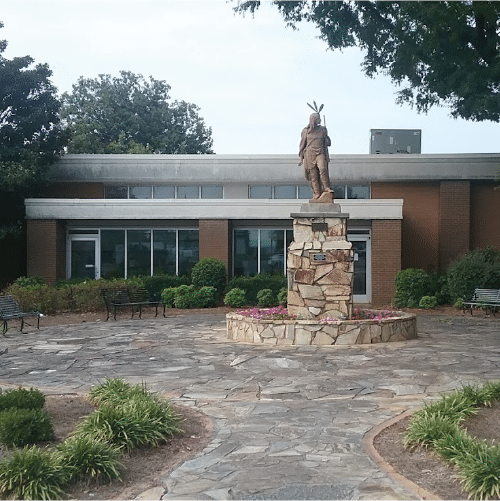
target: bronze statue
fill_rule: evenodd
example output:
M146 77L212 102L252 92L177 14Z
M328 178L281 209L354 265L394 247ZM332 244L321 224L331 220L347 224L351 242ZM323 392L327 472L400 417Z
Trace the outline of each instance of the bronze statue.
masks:
M300 161L299 165L304 165L305 176L309 183L313 193L313 198L309 202L333 202L334 193L330 186L328 169L329 157L328 148L331 144L326 127L321 125L321 118L318 111L310 115L309 125L302 130L299 153Z

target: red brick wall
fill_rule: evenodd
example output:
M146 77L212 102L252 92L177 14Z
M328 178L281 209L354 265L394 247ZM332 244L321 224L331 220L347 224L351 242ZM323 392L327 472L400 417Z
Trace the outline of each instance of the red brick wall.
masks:
M210 257L222 260L226 267L226 272L229 273L230 268L231 244L231 233L230 222L227 220L207 219L205 220L199 219L199 259Z
M394 279L396 274L401 268L401 250L402 220L372 220L372 262L371 266L372 276L372 304L376 306L388 305L394 294Z
M449 263L467 252L470 247L470 181L465 180L440 181L440 206L439 229L440 242L439 255L439 265L441 270L445 270Z
M53 284L59 279L65 278L66 259L65 254L65 235L64 226L61 221L51 220L27 220L27 276L42 276L48 284Z
M470 219L471 234L470 245L471 249L482 248L493 246L500 250L500 190L494 190L498 183L485 181L483 182L473 182L471 185L471 221Z
M104 187L102 183L86 183L78 182L73 183L67 182L56 182L44 188L42 192L39 195L44 198L70 198L93 199L100 199L104 198Z
M402 182L398 183L372 183L372 199L403 199L403 218L401 230L401 269L412 268L421 268L429 271L438 269L439 263L439 201L440 191L438 182Z

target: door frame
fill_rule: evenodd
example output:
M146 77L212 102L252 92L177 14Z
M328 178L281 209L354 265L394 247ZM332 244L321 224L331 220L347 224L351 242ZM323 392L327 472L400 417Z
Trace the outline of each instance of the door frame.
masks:
M366 268L365 272L366 276L366 295L353 294L353 303L371 303L372 291L372 276L371 263L372 259L371 244L371 236L368 234L355 234L357 233L349 234L348 232L348 240L351 242L362 241L366 242Z
M74 234L72 235L68 235L67 240L68 249L67 256L66 271L66 275L67 279L71 279L72 251L73 241L94 241L95 259L95 275L94 279L99 279L100 277L100 235L92 234L93 235L79 234Z

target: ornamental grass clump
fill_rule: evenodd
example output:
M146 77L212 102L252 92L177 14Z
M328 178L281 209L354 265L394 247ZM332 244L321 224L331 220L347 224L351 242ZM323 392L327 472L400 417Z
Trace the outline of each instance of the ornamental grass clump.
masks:
M0 495L3 499L7 498L14 499L62 499L66 497L62 487L68 482L68 471L54 456L50 451L33 446L14 452L13 456L0 462Z
M488 405L500 399L500 382L490 382L480 387L465 386L460 390L456 390L449 395L415 413L412 418L404 439L404 447L413 447L417 445L431 448L441 455L444 460L458 469L458 473L461 481L470 498L479 499L498 498L500 494L500 448L496 445L490 445L486 441L473 438L459 426L466 418L476 413L480 405Z
M74 482L85 479L91 479L97 481L110 481L121 477L120 471L123 467L120 461L121 453L118 447L89 436L72 436L59 445L55 457L57 461L64 465L68 473L68 480Z
M106 378L106 380L98 385L92 388L88 396L88 400L94 405L98 406L104 403L110 402L122 401L130 398L136 395L147 395L148 391L145 385L133 385L120 378Z

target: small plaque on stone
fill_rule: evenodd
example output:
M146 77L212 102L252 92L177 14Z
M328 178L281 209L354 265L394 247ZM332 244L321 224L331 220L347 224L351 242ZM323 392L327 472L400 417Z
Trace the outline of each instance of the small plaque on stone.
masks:
M313 222L312 225L312 231L315 232L324 232L328 231L328 224L323 222Z
M313 254L313 261L315 262L326 261L326 254L322 253L318 253L320 254Z

